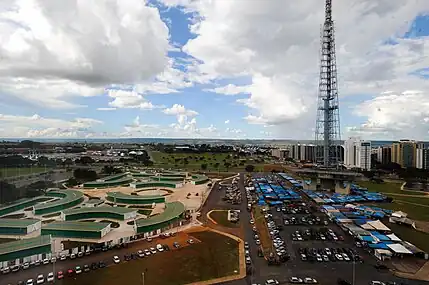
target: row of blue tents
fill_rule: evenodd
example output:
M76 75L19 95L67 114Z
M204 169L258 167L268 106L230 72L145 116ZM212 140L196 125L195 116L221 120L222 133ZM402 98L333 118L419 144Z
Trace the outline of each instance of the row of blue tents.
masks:
M294 188L301 188L302 190L302 183L301 183L297 181L292 177L289 176L285 173L279 173L279 174L282 178L286 180L290 183L291 183Z
M255 191L258 196L258 205L280 205L284 203L282 202L287 200L291 201L301 199L300 195L291 189L284 188L283 186L276 183L272 181L268 181L264 178L259 178L254 180Z

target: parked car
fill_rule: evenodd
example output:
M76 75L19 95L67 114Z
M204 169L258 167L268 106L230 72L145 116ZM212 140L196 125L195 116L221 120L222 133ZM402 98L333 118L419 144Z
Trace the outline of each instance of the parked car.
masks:
M116 264L120 263L120 260L118 256L114 256L113 258L113 262Z
M58 271L57 274L57 279L60 280L64 278L64 275L62 271Z
M55 273L52 272L48 273L47 278L47 282L53 282L55 278L54 274Z
M26 283L26 285L34 285L34 283L33 279L28 279Z
M145 253L141 250L137 250L139 251L137 253L140 258L141 258L145 257Z
M80 266L76 266L75 269L75 273L77 274L81 274L82 272L82 270Z
M44 277L41 273L40 275L38 275L36 280L36 284L43 284L45 281Z

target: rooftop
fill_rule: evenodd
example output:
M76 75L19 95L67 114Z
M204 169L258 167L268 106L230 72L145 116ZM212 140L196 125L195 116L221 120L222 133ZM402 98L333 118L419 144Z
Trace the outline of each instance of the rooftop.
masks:
M29 202L33 202L35 203L39 201L46 200L44 199L49 199L49 197L43 196L37 196L39 197L29 198L24 198L14 201L13 203L0 205L0 210L6 209L12 207L14 207L21 204Z
M58 230L79 231L97 232L101 231L108 226L109 226L110 223L85 222L63 221L58 221L60 222L54 222L47 224L42 227L42 229L47 230Z
M78 214L83 213L105 212L106 212L118 214L124 214L137 211L136 209L132 209L123 207L121 207L99 206L101 207L92 207L73 209L67 210L63 212L66 215Z
M108 192L107 195L108 196L113 198L122 199L142 200L157 198L163 198L163 196L161 195L130 195L120 192Z
M34 206L35 210L39 210L63 205L74 201L83 198L83 193L77 190L58 190L54 191L50 191L45 195L55 197L61 196L61 199L56 201L39 204Z
M158 224L169 221L172 219L177 217L181 215L185 210L185 205L180 202L174 202L170 203L166 203L165 206L166 206L165 210L161 214L144 219L142 219L136 220L136 223L137 227L143 227Z
M36 219L0 219L0 227L15 228L23 228L36 223L40 221Z
M41 236L33 238L26 239L5 243L0 244L0 255L6 254L22 250L30 249L43 246L50 245L51 243L51 237L48 235L44 235L46 236Z

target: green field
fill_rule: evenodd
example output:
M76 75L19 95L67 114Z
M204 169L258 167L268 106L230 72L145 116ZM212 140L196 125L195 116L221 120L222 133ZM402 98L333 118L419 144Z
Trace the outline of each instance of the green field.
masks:
M224 211L214 211L210 213L210 217L220 225L226 227L232 228L236 228L239 227L239 223L234 223L229 221L228 218L228 211L226 210Z
M108 268L90 272L79 276L76 278L65 278L61 284L70 285L74 284L89 285L143 284L142 273L145 272L145 285L177 285L184 284L232 275L239 270L238 247L238 242L225 236L212 232L198 232L191 235L202 242L171 251L168 251L140 259L109 266Z
M165 153L158 151L151 151L150 155L154 162L154 166L158 167L167 168L184 169L193 171L202 170L201 165L206 163L207 167L204 171L211 172L222 171L228 171L235 172L244 170L245 166L250 164L255 166L255 171L262 171L265 160L262 156L248 157L237 157L233 154L223 153L205 153L197 154L175 153ZM184 164L184 158L187 158L188 163ZM229 162L229 167L224 164Z
M0 171L0 177L6 178L18 176L22 175L35 174L51 170L49 168L41 167L33 167L31 168L1 168Z
M355 184L357 184L362 187L367 188L368 188L369 191L373 192L377 192L389 194L398 194L417 195L427 195L423 192L413 191L401 190L402 183L385 182L383 183L376 183L368 181L360 181Z

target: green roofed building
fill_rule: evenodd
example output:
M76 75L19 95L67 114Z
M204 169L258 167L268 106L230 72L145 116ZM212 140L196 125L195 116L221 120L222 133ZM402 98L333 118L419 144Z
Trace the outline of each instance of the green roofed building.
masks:
M165 203L166 207L163 213L144 219L136 220L137 233L148 233L163 229L168 228L175 222L180 221L183 216L185 212L185 206L180 202L174 202L170 203Z
M25 235L40 229L41 227L41 221L36 219L0 219L0 236L3 235Z
M34 215L42 215L61 211L75 206L83 202L84 201L84 197L83 193L77 190L56 190L54 191L50 191L45 195L51 197L57 197L61 199L52 202L48 202L40 204L34 205Z
M113 181L121 179L127 176L129 174L125 173L122 173L118 174L110 176L105 177L97 180L97 181L102 182Z
M130 187L137 189L143 188L147 188L162 187L169 188L179 188L183 186L183 183L179 182L169 182L155 181L151 181L149 182L138 182L132 183L131 182Z
M59 222L53 222L42 226L42 235L52 235L52 237L70 238L87 239L99 239L105 236L111 230L110 223L84 222L61 221Z
M198 185L203 184L209 182L209 178L207 176L203 175L192 175L192 178L191 183L195 185Z
M0 244L0 262L10 261L18 259L22 259L25 261L29 261L29 258L33 256L51 253L51 236L40 236L34 238L24 239L16 241L5 243ZM41 255L38 259L42 259Z
M148 195L144 196L140 195L128 195L121 192L108 192L106 198L107 200L112 202L121 204L140 205L144 205L156 203L165 203L165 197L160 195Z
M72 221L86 219L94 219L101 218L106 219L125 220L132 219L137 216L137 210L128 208L121 207L99 206L101 207L83 208L66 210L62 214L63 219L67 221Z
M0 206L0 216L6 215L14 212L22 210L28 207L30 207L36 205L36 204L50 199L50 197L42 196L38 196L40 197L28 198L20 199L9 204Z
M110 180L106 181L96 181L84 183L83 186L85 188L91 189L92 188L103 188L114 187L123 186L127 186L134 180L130 177L122 177L124 178Z
M183 182L184 178L185 177L179 176L165 176L161 175L163 176L154 176L150 177L151 179L151 180L155 181L168 182L172 181L173 182Z

